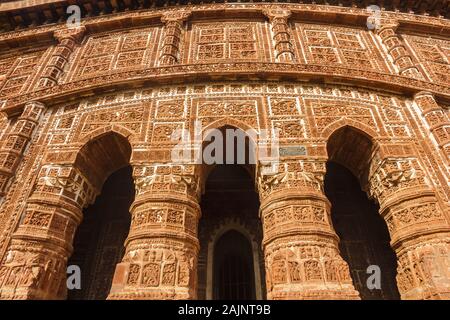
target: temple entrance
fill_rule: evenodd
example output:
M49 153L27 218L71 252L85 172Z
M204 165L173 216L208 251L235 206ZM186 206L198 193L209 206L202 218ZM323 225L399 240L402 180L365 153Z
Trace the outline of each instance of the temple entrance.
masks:
M107 299L111 286L116 264L120 262L124 253L124 242L128 234L130 226L130 217L129 208L134 199L134 185L131 166L127 166L111 174L104 184L101 194L97 198L94 204L84 210L84 218L75 235L74 242L74 252L67 265L76 265L80 267L81 273L81 290L68 290L68 299Z
M251 166L229 165L216 165L208 175L205 187L205 192L201 201L202 216L199 225L200 250L198 272L198 299L265 299L263 254L261 250L262 230L260 220L258 216L259 204L258 196L254 189Z
M327 164L327 172L325 178L325 192L332 205L331 214L333 225L340 239L340 248L341 254L348 264L355 289L358 290L362 299L400 299L396 283L396 271L397 265L395 253L390 246L390 236L385 222L379 213L377 205L368 199L367 194L361 190L361 181L367 181L367 172L373 148L372 143L369 138L352 128L346 127L335 132L329 140L328 151L330 160ZM381 273L381 289L370 289L367 284L367 279L373 272L367 274L367 268L372 265L379 266Z
M216 243L214 250L214 300L248 300L255 299L255 292L253 270L253 262L251 245L244 235L236 231L232 230L222 235Z

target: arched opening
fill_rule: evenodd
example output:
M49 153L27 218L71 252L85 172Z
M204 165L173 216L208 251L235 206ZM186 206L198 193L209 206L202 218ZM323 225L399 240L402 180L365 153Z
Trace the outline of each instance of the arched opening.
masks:
M111 286L116 264L120 262L124 253L124 243L129 231L131 220L129 209L134 199L135 191L131 168L129 161L131 154L131 146L125 138L115 133L109 133L91 141L82 148L77 158L76 164L84 173L93 184L102 186L100 194L93 204L83 210L83 220L75 234L73 246L74 251L67 265L77 265L81 272L81 288L68 290L68 299L107 299Z
M367 194L361 190L361 184L367 182L367 174L374 148L371 139L355 129L349 127L345 127L336 131L330 138L328 144L329 160L327 164L327 172L325 178L325 192L332 205L331 214L333 225L340 239L340 249L342 256L349 264L352 280L362 299L399 299L399 294L395 280L397 264L395 254L390 246L390 236L385 222L379 213L377 205L368 199ZM367 280L375 271L368 272L368 266L378 266L380 271L380 280L381 288L377 288L375 278L370 279L368 286Z
M255 143L249 135L241 129L228 125L226 125L219 128L206 130L206 137L202 147L203 152L202 157L202 162L208 165L215 164L229 164L252 165L256 164L256 157ZM209 167L210 170L213 167Z
M226 299L232 297L236 299L263 299L265 292L263 274L264 268L260 244L262 240L262 229L260 220L258 216L259 206L259 199L254 185L255 167L253 161L254 144L252 140L241 131L236 133L241 139L241 144L229 140L226 130L240 130L233 127L227 126L219 129L223 136L223 149L216 158L219 162L204 165L206 179L203 184L203 194L201 201L202 218L199 223L199 232L200 248L198 268L198 299ZM239 226L240 230L220 235L221 230L230 230L230 225ZM236 241L242 244L241 249L246 248L246 255L241 251L235 252ZM214 141L204 143L204 149L213 142ZM225 253L229 254L229 259L222 259ZM234 150L234 156L230 155L229 150Z
M134 199L134 185L131 166L127 166L113 173L107 180L104 185L101 193L97 198L94 204L90 206L83 211L84 216L83 221L77 230L74 240L74 251L67 265L79 265L81 272L81 290L69 290L67 299L106 299L110 290L116 264L120 262L124 253L124 242L128 234L131 221L129 208Z
M214 253L214 276L213 280L214 292L214 299L219 300L250 300L255 299L255 292L252 251L251 245L247 238L239 232L231 230L221 236L215 244Z

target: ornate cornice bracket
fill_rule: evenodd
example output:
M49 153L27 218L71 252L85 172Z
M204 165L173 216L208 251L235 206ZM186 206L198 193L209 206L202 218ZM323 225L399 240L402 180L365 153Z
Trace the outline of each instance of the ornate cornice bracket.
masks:
M77 43L81 42L81 41L86 33L86 29L83 25L78 27L72 28L67 28L59 30L54 31L53 35L56 40L60 43L67 39L70 39Z
M293 13L289 10L280 8L269 8L271 9L267 9L263 10L263 14L267 17L269 18L269 19L271 23L274 19L284 19L286 20L290 18L292 14Z
M182 23L188 20L189 17L191 16L192 12L187 10L183 10L183 11L170 12L166 13L161 16L161 21L165 24L167 24L171 22L175 22Z

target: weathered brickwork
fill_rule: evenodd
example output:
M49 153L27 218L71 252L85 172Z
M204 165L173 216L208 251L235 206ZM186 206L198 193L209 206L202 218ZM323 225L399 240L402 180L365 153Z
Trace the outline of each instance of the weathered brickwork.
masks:
M69 29L63 24L39 26L0 34L0 80L0 299L64 299L66 295L66 264L73 251L73 239L86 207L94 202L110 173L131 164L137 194L130 208L131 224L122 261L116 265L109 299L195 299L199 296L197 267L202 253L198 227L202 217L200 204L206 177L206 165L174 163L172 133L183 128L194 137L196 122L204 130L229 126L245 130L278 132L279 150L303 150L299 152L282 152L276 174L266 175L262 163L255 164L253 177L260 204L262 269L267 299L359 299L347 262L343 259L331 217L331 205L323 190L327 161L336 161L352 171L369 197L379 205L379 213L386 223L397 260L397 286L402 299L450 299L450 81L450 22L443 18L384 11L381 28L371 31L366 27L367 12L363 9L322 5L245 3L192 5L125 12L83 19L81 28ZM335 136L344 128L350 128L356 145Z

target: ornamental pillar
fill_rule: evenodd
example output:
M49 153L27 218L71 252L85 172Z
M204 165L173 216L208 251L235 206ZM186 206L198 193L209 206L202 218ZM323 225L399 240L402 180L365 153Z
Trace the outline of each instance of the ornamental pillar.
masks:
M359 293L354 289L348 265L341 257L338 246L339 239L332 226L330 214L330 204L323 191L323 179L325 172L325 162L296 160L279 163L278 169L266 175L262 166L258 170L258 188L261 202L260 213L263 224L263 247L265 262L268 299L359 299Z
M421 73L416 65L414 65L412 57L405 46L402 41L397 34L396 31L399 25L398 23L388 23L382 25L381 28L377 29L377 33L380 37L382 42L385 46L388 52L392 58L394 63L398 68L399 74L405 76L411 77L420 80L424 80L423 74Z
M23 154L29 143L43 113L45 107L42 103L33 101L26 104L22 113L15 124L12 130L1 147L0 152L0 197L5 195L11 179L14 175L17 168L23 156Z
M161 51L161 55L159 59L160 65L172 65L178 63L180 59L180 44L183 31L184 23L188 18L190 16L190 12L180 11L182 12L177 12L169 13L165 14L161 19L164 24L163 38L162 43Z
M428 178L421 167L417 158L412 157L398 158L384 158L379 153L372 163L369 176L369 192L372 197L378 200L380 207L380 213L387 223L391 238L391 245L396 253L398 261L397 276L397 283L402 299L450 299L450 226L445 213L444 204L439 202Z
M447 165L450 158L450 119L439 104L436 101L433 94L429 92L421 92L416 95L414 100L419 108L421 118L424 120L428 128L444 156L447 161Z
M153 165L135 165L133 171L136 188L136 196L130 210L132 216L130 232L125 244L126 250L123 260L116 267L112 288L108 299L195 299L197 295L197 264L199 248L197 233L198 222L201 214L199 203L200 189L199 176L195 165L173 165L167 164Z
M50 87L58 84L58 80L63 73L65 67L69 61L69 59L77 44L80 42L84 35L85 31L85 27L79 27L75 28L67 28L55 31L54 36L58 43L55 47L53 53L38 82L37 87L39 88Z
M67 293L66 276L67 261L73 251L72 244L75 231L82 219L82 209L94 200L96 193L95 189L81 173L78 169L71 166L45 165L41 170L34 188L16 230L11 237L8 248L0 265L0 299L64 299Z
M276 9L271 10L266 10L263 12L269 19L271 24L272 36L276 57L276 62L292 62L295 60L295 56L293 46L288 20L292 13L288 10Z

